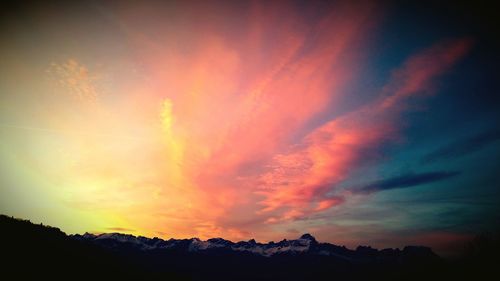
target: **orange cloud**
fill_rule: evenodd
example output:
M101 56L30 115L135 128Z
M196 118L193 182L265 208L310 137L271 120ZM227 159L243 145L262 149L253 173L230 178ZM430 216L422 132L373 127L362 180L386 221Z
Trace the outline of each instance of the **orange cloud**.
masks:
M330 121L309 133L303 140L300 145L291 147L289 152L274 156L270 169L260 177L261 189L256 192L264 197L260 203L263 207L262 212L281 213L282 219L295 218L288 215L291 210L301 210L304 215L314 212L323 211L338 203L325 198L333 191L336 185L348 177L351 170L356 168L369 154L382 144L394 138L398 130L398 117L405 107L405 103L408 97L421 94L430 88L433 79L446 70L466 53L472 43L467 38L438 44L408 59L401 68L395 71L387 86L383 89L381 98L355 111Z
M98 77L91 76L87 67L81 64L76 59L69 59L63 63L52 63L50 67L47 71L57 85L64 88L71 96L79 101L91 104L96 102L98 97L98 92L96 89L95 82Z
M377 12L374 5L356 5L346 3L328 8L328 12L313 10L318 19L312 22L301 15L301 8L280 1L263 7L261 2L252 2L246 20L235 30L228 30L229 22L239 20L230 11L224 20L208 17L203 4L180 6L181 10L197 19L181 26L190 37L164 37L152 38L133 29L142 24L133 25L137 12L121 10L121 26L129 29L126 34L136 34L131 38L139 48L137 54L144 62L151 84L146 99L163 105L161 116L164 133L164 160L175 164L167 164L168 170L163 181L164 190L180 200L164 199L175 206L156 204L155 209L179 209L190 218L183 223L211 223L213 227L196 229L236 233L226 218L229 211L236 221L245 221L253 218L260 206L254 190L266 163L277 153L295 142L296 133L321 112L335 107L335 101L342 96L342 89L354 76L354 70L359 62L359 52L353 50L361 49L367 33L372 28ZM317 205L320 210L337 203L336 199L327 199ZM291 219L302 216L299 210L290 210L286 216ZM182 24L174 16L171 25ZM181 202L190 202L191 207L181 206ZM262 222L269 218L265 215L258 219ZM153 18L155 11L145 11ZM288 159L290 165L294 165L293 159ZM169 227L179 228L170 222ZM167 32L172 27L165 25Z

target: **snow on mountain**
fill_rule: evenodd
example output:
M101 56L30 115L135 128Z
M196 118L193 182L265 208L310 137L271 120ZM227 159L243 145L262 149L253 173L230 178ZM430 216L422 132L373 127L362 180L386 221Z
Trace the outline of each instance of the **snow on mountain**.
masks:
M382 261L404 259L411 257L431 257L435 255L430 248L413 246L405 247L403 251L396 249L390 249L378 250L370 247L360 246L354 250L328 243L319 243L311 234L304 234L300 238L293 240L284 240L277 242L261 243L257 242L253 239L246 241L234 242L220 238L213 238L205 241L197 238L185 239L173 239L165 240L158 238L148 238L140 236L137 237L129 234L111 233L95 235L95 234L86 233L83 235L73 235L73 239L94 243L107 248L118 249L130 248L143 251L156 250L177 250L189 252L198 252L219 250L226 251L246 252L266 257L278 255L290 255L305 254L327 256L335 257L342 260L351 261L355 260L362 261L373 261L377 260Z

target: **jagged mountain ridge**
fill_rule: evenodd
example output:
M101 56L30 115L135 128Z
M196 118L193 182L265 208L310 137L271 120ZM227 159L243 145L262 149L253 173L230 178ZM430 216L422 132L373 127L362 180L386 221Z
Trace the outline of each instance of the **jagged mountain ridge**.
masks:
M367 246L358 246L355 250L349 249L344 246L340 246L328 243L320 243L311 234L305 234L297 239L291 240L284 240L277 242L261 243L257 242L253 239L246 241L233 242L222 238L212 238L204 241L197 238L183 239L174 239L164 240L160 238L149 238L141 236L136 236L128 234L115 233L95 234L86 233L83 235L72 235L73 239L89 242L110 249L117 249L122 248L145 251L166 251L205 252L221 251L228 252L244 252L266 257L271 257L277 255L312 255L329 256L352 262L384 261L401 262L407 259L435 259L439 257L429 248L422 246L407 246L402 250L389 248L380 250Z
M378 250L368 247L359 247L354 250L327 243L319 243L310 235L304 235L297 239L265 243L259 243L254 240L234 242L219 238L214 238L203 241L197 238L164 240L159 238L149 238L117 233L100 234L68 235L56 228L0 215L0 239L3 252L8 259L2 266L10 274L14 274L24 279L46 278L66 280L77 271L78 276L86 280L100 276L112 280L229 280L288 280L333 280L361 280L407 280L413 278L427 277L432 270L443 263L427 247L407 247L402 250L392 249Z

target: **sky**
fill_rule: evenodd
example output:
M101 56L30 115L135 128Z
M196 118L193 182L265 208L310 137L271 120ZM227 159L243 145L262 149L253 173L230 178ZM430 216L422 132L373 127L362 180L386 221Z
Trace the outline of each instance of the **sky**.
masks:
M0 213L60 227L66 233L117 232L161 238L221 237L235 241L254 239L263 242L297 238L303 233L312 233L318 240L346 246L369 245L380 248L428 244L441 254L448 254L476 234L499 231L500 181L499 67L499 44L493 11L484 1L475 4L384 1L70 1L16 2L1 9L0 28Z

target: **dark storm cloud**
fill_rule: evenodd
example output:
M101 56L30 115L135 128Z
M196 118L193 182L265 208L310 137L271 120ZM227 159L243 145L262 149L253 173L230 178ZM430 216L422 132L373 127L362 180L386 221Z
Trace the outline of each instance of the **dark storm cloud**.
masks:
M499 140L500 140L500 129L489 131L464 139L457 141L446 146L440 148L424 156L421 161L423 163L428 163L432 161L436 161L442 159L447 159L459 157L464 155L478 151Z
M443 180L454 177L460 174L459 172L436 171L438 172L432 172L413 174L415 173L407 174L402 176L394 177L377 181L361 187L362 188L355 189L354 193L372 193L391 189L395 189L412 187Z

